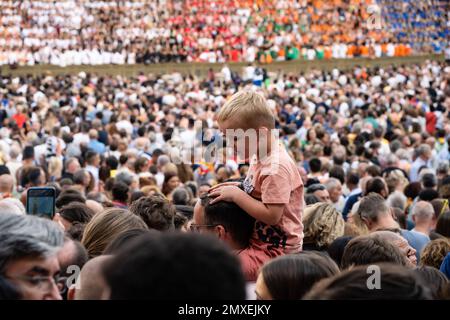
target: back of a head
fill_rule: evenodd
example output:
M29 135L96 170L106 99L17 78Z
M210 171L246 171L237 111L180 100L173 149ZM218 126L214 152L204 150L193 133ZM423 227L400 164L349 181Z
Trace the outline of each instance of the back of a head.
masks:
M375 264L383 262L387 262L406 266L407 262L405 257L400 250L396 246L376 235L372 235L368 236L360 236L353 239L348 243L344 250L341 263L342 270L353 266Z
M419 276L429 289L430 289L434 299L444 299L446 294L446 290L448 290L449 282L445 274L444 274L438 269L434 267L428 266L421 266L414 269L414 272L419 275Z
M102 255L97 257L93 258L86 263L81 270L80 275L77 280L77 284L74 297L75 300L99 300L104 298L104 294L107 288L106 285L102 270L104 264L112 258L111 256L107 255Z
M81 243L84 245L87 250L90 257L94 257L102 254L105 249L114 239L127 230L136 229L147 229L145 222L139 217L123 209L111 208L95 215L86 226L83 235Z
M61 208L65 206L75 202L84 204L86 201L85 197L77 190L72 189L69 189L62 191L58 197L57 198L55 204L57 208Z
M412 215L417 223L430 221L433 219L434 215L434 209L432 205L428 202L424 201L418 201L414 206L413 210L412 211Z
M344 235L344 229L345 223L341 215L331 204L325 203L318 203L308 207L308 210L312 210L303 218L304 230L304 243L311 243L321 248L325 248L333 242L337 238Z
M94 211L89 208L86 204L79 202L73 202L61 208L59 212L60 216L66 220L72 223L76 222L81 223L88 223L92 218L95 214Z
M254 229L255 219L233 202L220 201L213 204L207 203L204 210L205 223L209 225L222 225L231 235L234 241L236 241L243 248L247 247Z
M336 263L339 267L341 264L342 258L346 245L351 241L353 237L351 236L342 236L337 238L328 246L327 251L329 255Z
M172 193L172 201L174 205L187 205L189 204L190 196L188 191L183 187L177 187Z
M207 300L243 300L245 296L245 281L238 260L221 241L216 238L197 234L185 233L153 233L140 236L135 239L116 254L104 267L104 275L111 292L110 299L181 300Z
M386 184L383 179L379 177L376 177L371 179L367 182L366 189L366 195L371 194L369 193L374 193L382 195L382 193L386 191L387 187Z
M299 254L282 256L271 260L262 267L261 271L265 284L268 289L271 296L274 300L297 300L302 298L305 293L309 291L314 284L322 279L332 276L339 273L339 269L333 260L324 254L312 251L306 251Z
M433 298L431 292L425 285L420 277L411 270L402 266L386 263L383 263L371 266L359 266L343 272L328 279L323 280L314 286L310 292L305 296L305 300L405 300L429 300Z
M115 182L112 187L112 189L111 191L113 200L120 201L124 203L126 203L128 201L129 195L129 186L126 184L122 182Z
M441 238L430 241L424 248L421 253L420 258L420 266L430 266L439 269L445 257L450 251L450 240L446 238Z
M138 229L132 229L124 232L118 236L110 243L108 245L105 249L103 253L103 255L112 255L117 253L124 247L134 239L144 234L151 232L158 232L154 230Z
M170 230L174 229L174 217L176 212L175 208L167 199L160 195L151 195L153 196L143 197L133 202L130 208L130 212L142 218L143 221L147 224L148 228L157 230L161 231Z

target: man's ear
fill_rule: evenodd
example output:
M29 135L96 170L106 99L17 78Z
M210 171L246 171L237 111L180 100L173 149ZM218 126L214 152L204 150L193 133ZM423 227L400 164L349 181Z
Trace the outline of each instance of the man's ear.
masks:
M215 228L215 232L219 238L220 239L224 240L226 237L226 232L225 228L221 225L217 225Z
M73 284L68 288L67 299L70 300L75 300L75 296L76 286L77 285Z

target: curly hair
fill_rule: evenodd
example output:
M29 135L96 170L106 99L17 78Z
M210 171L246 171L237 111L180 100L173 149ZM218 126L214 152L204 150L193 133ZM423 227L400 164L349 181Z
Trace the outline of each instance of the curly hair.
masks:
M175 228L174 223L174 219L176 212L175 208L164 196L157 194L153 194L155 195L140 198L132 203L129 209L132 213L142 218L149 228L161 231L170 230Z
M326 247L332 243L337 238L344 235L344 230L345 222L341 215L331 204L325 203L318 203L311 206L307 207L306 211L308 211L303 219L304 229L304 243L312 243L320 247Z
M424 248L421 254L420 261L420 266L428 266L435 267L438 271L445 257L450 251L450 241L446 238L440 238L432 241L427 244Z

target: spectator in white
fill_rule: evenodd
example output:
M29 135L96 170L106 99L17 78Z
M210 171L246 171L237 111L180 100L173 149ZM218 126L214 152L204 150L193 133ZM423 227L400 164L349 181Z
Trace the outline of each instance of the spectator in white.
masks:
M10 149L10 154L9 152L10 159L7 161L6 165L14 179L14 183L16 183L16 173L21 166L22 168L22 163L20 159L21 151L21 149L19 145L15 144L13 144Z
M338 179L334 178L330 178L325 184L327 190L329 194L331 202L337 211L342 212L345 204L345 200L342 194L342 185L340 181Z
M0 177L0 199L2 199L12 197L13 190L14 186L14 177L9 174L2 174Z
M93 151L88 151L86 154L86 161L87 165L86 166L86 170L91 173L94 178L95 184L95 189L98 185L99 179L99 174L100 158L99 154Z
M14 214L19 215L25 215L25 209L23 205L20 201L20 200L13 198L8 198L0 200L0 210L1 214L6 213Z
M161 189L164 181L164 172L163 170L166 164L170 163L170 158L166 155L162 154L164 155L159 156L157 160L157 167L158 171L155 175L155 178L157 182L158 187Z
M412 211L412 219L415 224L413 231L421 233L428 237L432 228L433 224L434 212L433 206L428 202L424 201L418 201L415 205Z
M426 167L430 168L431 166L430 162L431 156L431 149L429 145L425 144L421 144L417 149L416 154L417 152L417 157L415 161L413 163L411 167L410 174L410 178L411 182L414 182L419 180L419 171L422 167Z
M84 122L80 124L80 132L77 133L73 135L73 142L75 146L80 147L80 144L82 144L86 146L89 144L90 139L88 134L89 128L89 124L88 124Z

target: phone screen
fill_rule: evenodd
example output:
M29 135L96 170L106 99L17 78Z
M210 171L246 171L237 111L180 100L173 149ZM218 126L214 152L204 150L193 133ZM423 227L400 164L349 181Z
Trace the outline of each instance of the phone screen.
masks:
M33 215L45 217L52 219L55 213L55 189L49 187L47 188L30 188L27 192L27 213Z

